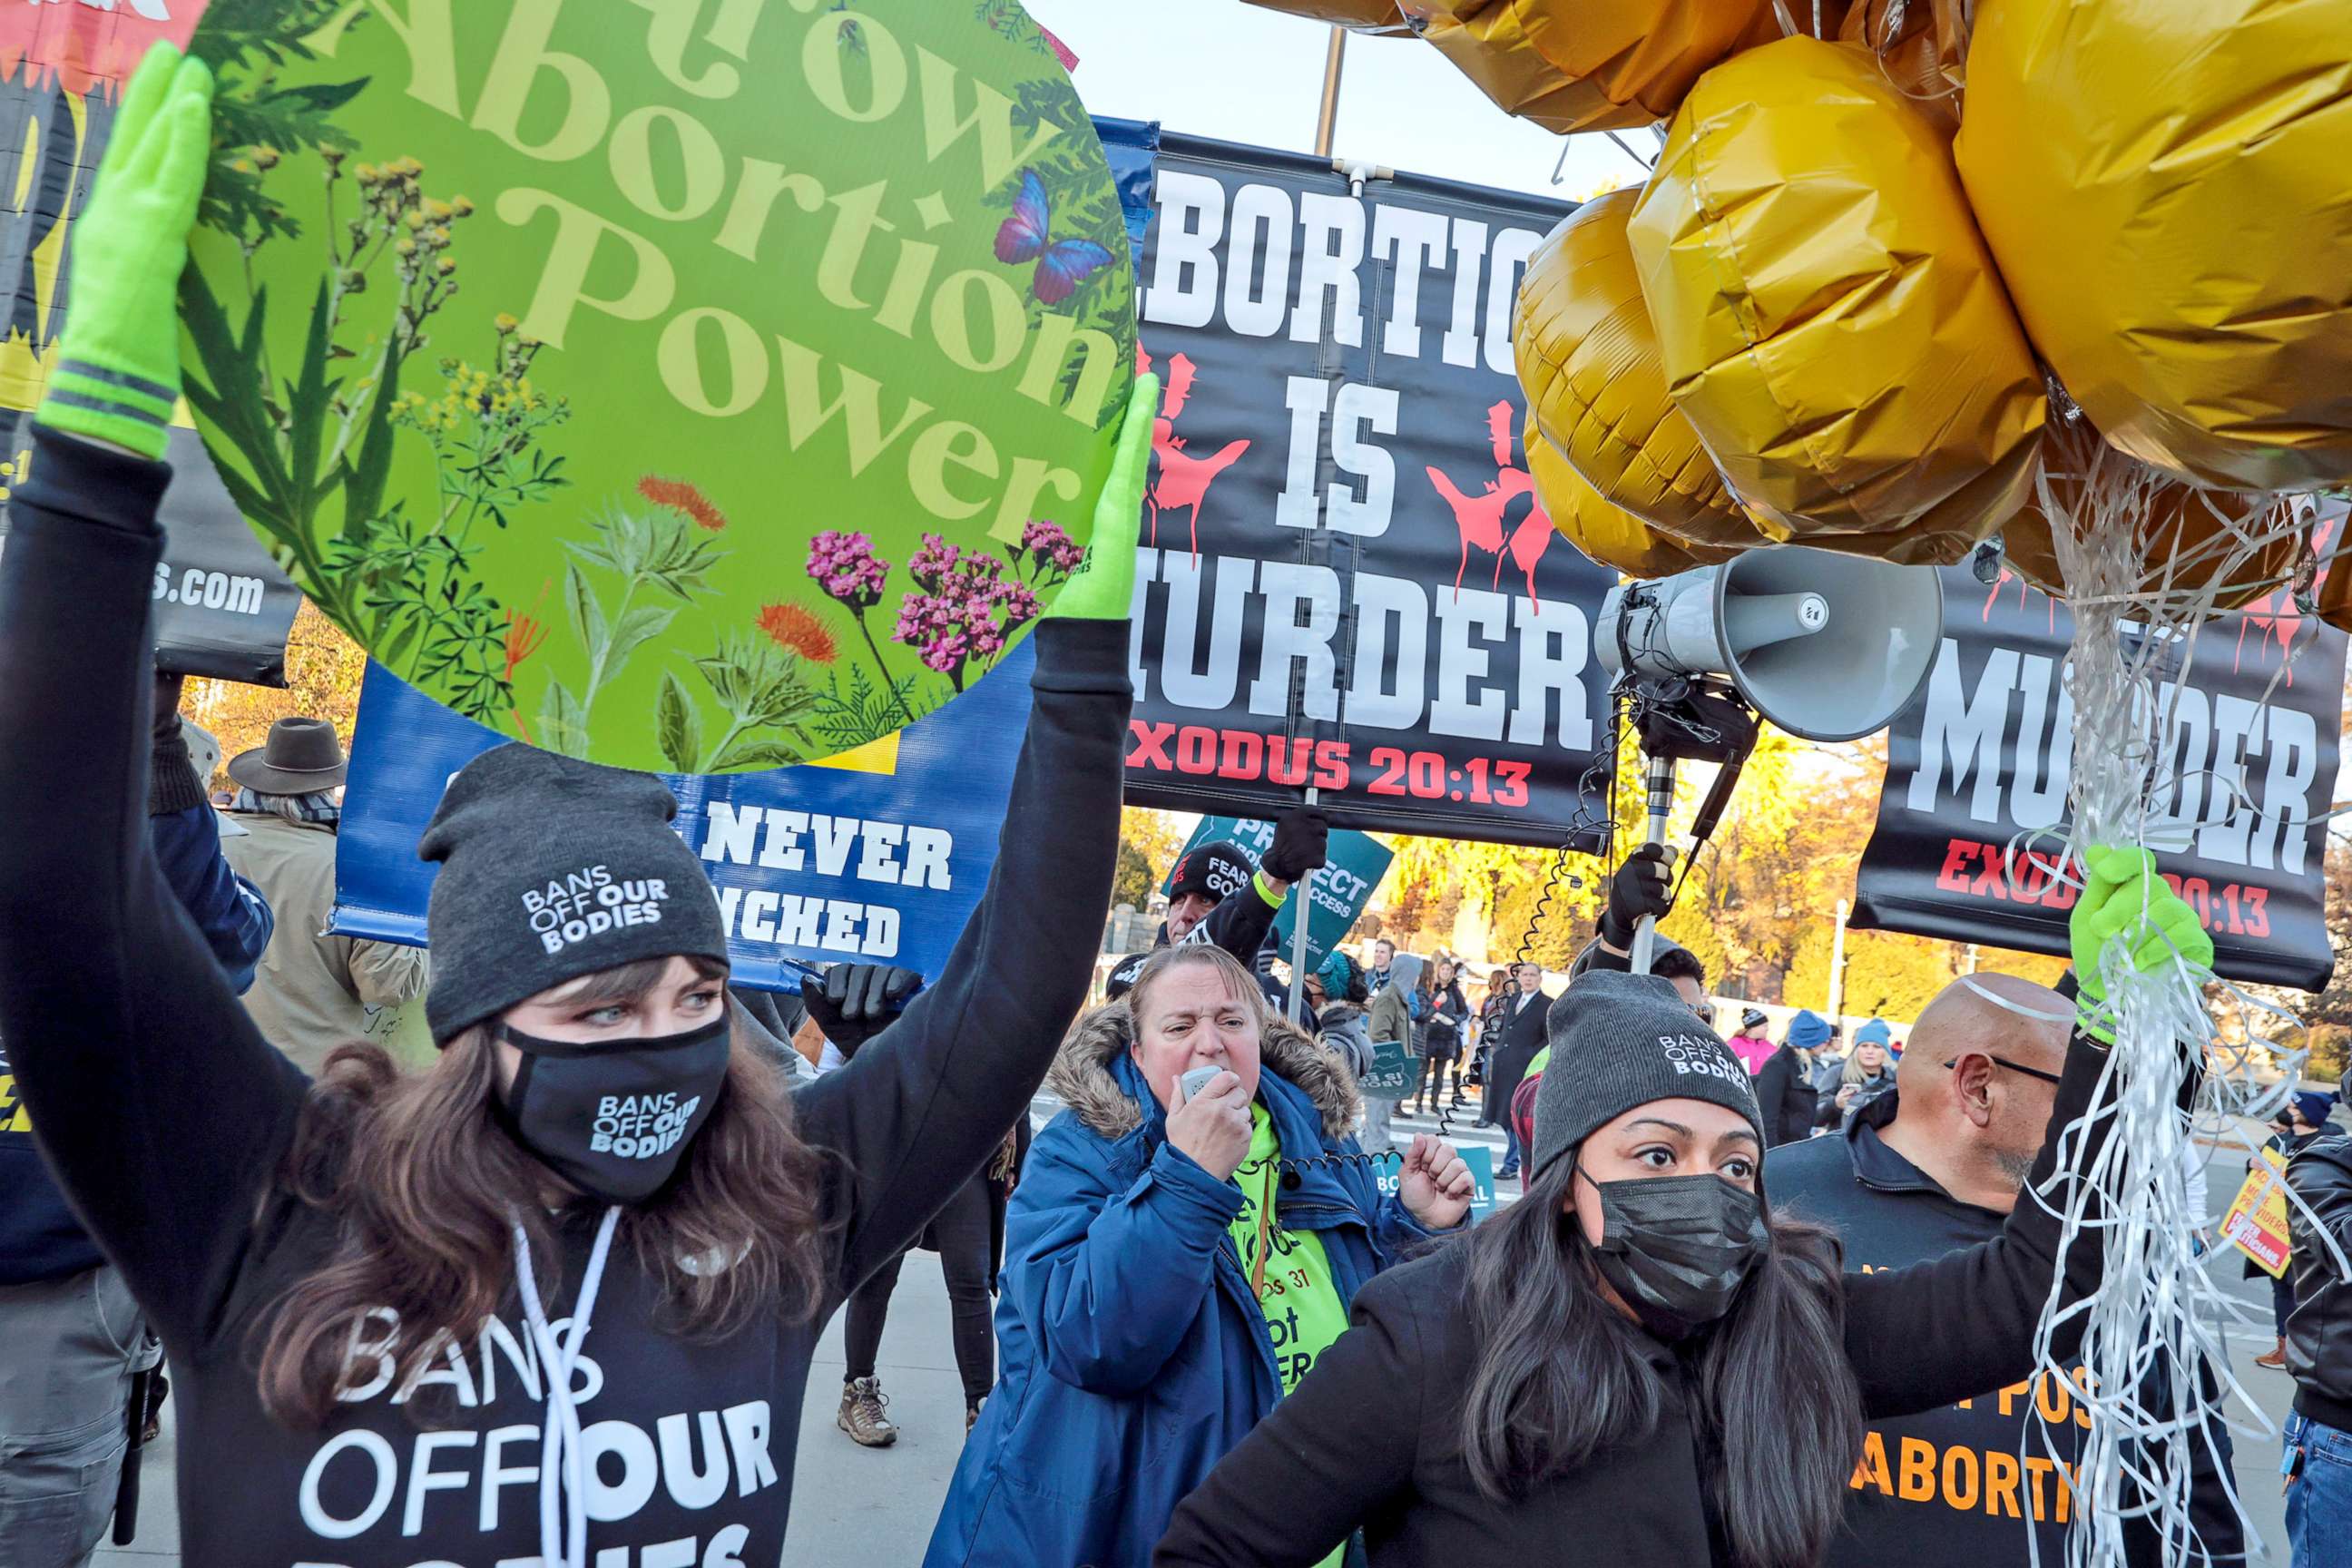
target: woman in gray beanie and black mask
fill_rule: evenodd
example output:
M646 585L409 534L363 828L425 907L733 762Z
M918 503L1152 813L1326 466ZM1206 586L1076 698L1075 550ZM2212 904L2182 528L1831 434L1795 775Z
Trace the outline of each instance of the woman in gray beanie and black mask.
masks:
M845 1068L791 1096L726 1003L727 940L712 887L671 824L677 804L659 781L510 745L478 757L452 782L420 849L440 866L430 906L436 1067L403 1079L376 1047L341 1047L312 1083L259 1036L161 880L143 830L151 657L144 629L163 543L163 428L177 381L174 289L210 152L208 73L161 46L125 94L89 211L72 322L34 434L35 472L16 484L0 586L0 1031L67 1194L163 1334L182 1398L180 1540L188 1567L540 1563L544 1568L773 1565L782 1552L807 1366L826 1316L985 1162L1041 1079L1086 991L1115 860L1128 709L1127 616L1156 384L1139 382L1084 571L1038 629L1034 698L994 873L939 982Z
M2032 1368L2034 1329L2052 1290L2061 1226L2039 1202L2021 1202L1998 1239L1911 1269L1844 1277L1829 1233L1772 1215L1760 1180L1766 1138L1748 1071L1662 979L1600 971L1579 979L1551 1009L1552 1056L1538 1093L1527 1196L1458 1244L1378 1276L1356 1295L1352 1327L1177 1510L1154 1567L1306 1568L1361 1529L1373 1568L1479 1568L1568 1560L1679 1568L1809 1568L1836 1529L1863 1440L1863 1420L1933 1407L2009 1385ZM2129 871L2094 877L2074 914L2078 937L2121 935L2143 969L2195 950L2203 933L2143 856L2093 850L2094 865ZM2054 1138L2090 1107L2105 1053L2078 1032L2050 1123ZM2068 1248L2065 1295L2075 1300L2097 1288L2100 1249L2087 1239ZM2045 1145L2032 1183L2051 1175L2054 1152Z

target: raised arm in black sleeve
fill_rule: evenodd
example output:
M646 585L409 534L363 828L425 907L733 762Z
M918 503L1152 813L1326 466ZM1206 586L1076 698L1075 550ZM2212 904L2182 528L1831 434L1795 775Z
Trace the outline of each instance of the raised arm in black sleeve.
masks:
M840 1289L851 1289L910 1242L941 1205L981 1168L1026 1107L1086 994L1108 904L1117 849L1127 723L1133 696L1127 668L1127 622L1047 618L1035 632L1034 701L989 887L939 976L845 1068L803 1088L795 1097L807 1139L845 1157L851 1170Z
M2067 1131L2086 1111L2110 1059L2106 1051L2078 1033L2070 1049L2044 1142L2023 1192L2000 1235L1989 1242L1902 1269L1843 1276L1846 1353L1857 1374L1870 1419L1885 1419L1948 1405L2021 1381L2033 1368L2033 1338L2056 1271L2062 1224L2039 1197L2055 1169L2062 1136L2071 1145L2078 1135ZM2066 1300L2079 1300L2097 1291L2105 1253L2098 1234L2086 1232L2067 1249ZM2080 1341L2080 1317L2059 1334L2053 1352L2063 1362L2074 1356ZM2114 1121L2111 1090L2089 1132L2094 1150L2108 1134Z
M177 1354L207 1338L248 1234L255 1198L285 1148L305 1088L300 1072L265 1042L226 983L206 943L162 877L146 832L152 670L145 627L163 536L154 521L169 468L36 426L32 479L16 488L0 580L0 1026L45 1150L76 1206Z
M1410 1486L1421 1440L1427 1371L1411 1300L1376 1281L1358 1295L1350 1329L1322 1353L1312 1372L1181 1502L1152 1560L1153 1568L1307 1568L1320 1562L1360 1525Z
M1224 950L1255 972L1258 955L1280 911L1281 904L1268 902L1255 879L1240 892L1223 900L1202 921L1190 942L1206 942Z

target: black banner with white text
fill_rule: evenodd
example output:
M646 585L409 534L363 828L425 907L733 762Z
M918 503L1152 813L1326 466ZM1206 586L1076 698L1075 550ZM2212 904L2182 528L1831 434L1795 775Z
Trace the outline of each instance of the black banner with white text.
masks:
M1605 678L1591 657L1591 623L1614 574L1579 555L1544 515L1519 445L1524 409L1508 338L1518 279L1536 243L1569 209L1560 204L1401 176L1352 184L1323 161L1170 135L1160 145L1142 292L1143 347L1167 384L1139 561L1133 660L1138 698L1129 748L1129 802L1168 808L1266 817L1315 786L1337 823L1354 827L1542 845L1563 843L1580 809L1596 831L1607 812Z
M2074 624L2065 605L2011 580L1990 589L1962 568L1945 570L1947 609L1941 648L1923 699L1895 721L1878 823L1860 868L1853 926L2063 955L2075 889L2020 855L2016 879L2005 869L2006 850L2021 834L2065 826L2072 766L2074 704L2061 679ZM2284 592L2260 605L2209 622L2198 637L2155 776L2158 819L2178 826L2157 848L2162 871L2201 916L2216 942L2216 972L2230 979L2320 990L2335 964L2324 919L2325 821L2337 777L2347 637L2298 614Z
M16 201L0 213L0 502L30 478L34 454L31 426L71 310L72 245L116 111L114 85L92 79L96 68L123 68L162 37L184 45L200 6L126 5L121 10L86 1L75 13L17 5L0 24L0 123L12 131ZM286 643L301 600L299 592L243 519L192 427L173 428L167 456L174 476L160 513L167 542L152 591L156 663L164 671L283 687ZM0 504L0 548L8 531L5 506Z

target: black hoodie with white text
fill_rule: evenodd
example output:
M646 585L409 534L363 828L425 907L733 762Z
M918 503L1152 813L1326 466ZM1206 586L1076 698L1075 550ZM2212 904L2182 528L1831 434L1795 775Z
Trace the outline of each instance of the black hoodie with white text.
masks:
M339 1221L289 1195L279 1176L309 1081L257 1033L162 881L142 829L151 660L143 627L162 535L154 521L168 468L37 428L35 477L16 489L0 590L0 750L52 759L44 769L0 768L0 818L42 828L0 836L0 1029L60 1181L161 1332L181 1397L178 1489L186 1568L490 1568L540 1561L542 1435L549 1373L510 1285L502 1307L403 1384L385 1363L383 1315L352 1325L340 1413L317 1430L290 1430L264 1413L254 1367L255 1333L289 1287L332 1255ZM1046 620L1038 630L1034 700L992 880L942 972L887 1033L889 1043L794 1094L797 1130L830 1153L826 1290L814 1318L776 1304L721 1340L688 1337L625 1240L614 1247L584 1337L571 1321L597 1215L583 1207L560 1220L562 1288L545 1304L582 1426L588 1563L595 1568L770 1568L782 1552L804 1384L823 1321L850 1290L913 1240L940 1205L980 1170L1027 1103L1084 997L1115 862L1129 689L1125 621Z

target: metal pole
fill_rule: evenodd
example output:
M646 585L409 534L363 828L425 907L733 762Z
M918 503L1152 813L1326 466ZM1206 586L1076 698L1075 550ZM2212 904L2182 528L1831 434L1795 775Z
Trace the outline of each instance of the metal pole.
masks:
M1297 911L1290 963L1292 974L1287 1006L1287 1020L1294 1026L1299 1025L1303 1015L1304 984L1308 949L1308 924L1311 918L1311 904L1308 892L1314 872L1310 871L1294 886L1291 894ZM1316 785L1307 786L1305 804L1310 806L1319 804L1319 791Z
M1840 899L1835 905L1836 921L1830 984L1829 1010L1830 1021L1833 1028L1841 1027L1843 995L1846 933L1851 907L1848 900Z
M1670 754L1649 758L1646 773L1646 844L1664 845L1675 790L1675 761ZM1654 917L1644 917L1637 925L1630 959L1631 972L1639 974L1649 974L1655 949L1656 922Z
M1348 29L1335 25L1330 30L1314 154L1319 158L1329 158L1333 152Z
M1344 65L1347 29L1336 25L1330 28L1316 135L1315 156L1328 160L1332 154ZM1308 894L1314 872L1310 871L1294 887L1297 912L1291 958L1292 977L1287 1009L1288 1021L1296 1026L1302 1018L1311 903ZM1319 804L1319 790L1312 784L1306 788L1304 804L1310 806Z

